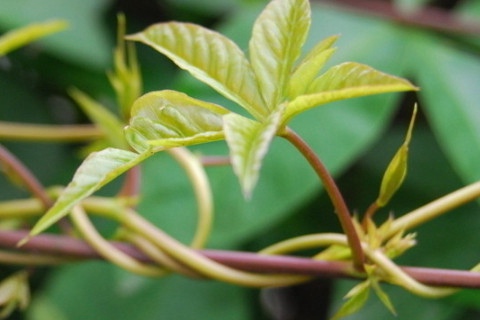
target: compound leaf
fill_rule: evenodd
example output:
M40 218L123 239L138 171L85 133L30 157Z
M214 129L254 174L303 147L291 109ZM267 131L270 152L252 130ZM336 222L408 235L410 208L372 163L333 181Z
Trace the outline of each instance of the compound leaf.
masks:
M112 148L108 148L101 151L90 154L84 161L77 170L72 180L64 190L56 202L47 212L35 225L30 232L30 236L36 235L42 232L68 214L73 207L87 197L123 173L151 155L150 150L140 154L124 150Z
M316 79L315 79L305 95L299 96L288 104L284 116L282 123L286 123L294 116L304 111L319 105L339 100L365 96L383 93L404 91L417 90L410 82L404 79L383 73L365 65L353 62L346 62L333 67Z
M147 93L136 100L132 108L132 112L129 126L125 129L126 133L127 139L133 148L140 152L153 146L157 147L156 150L207 142L218 140L223 138L223 116L229 113L228 110L218 105L192 98L185 94L179 92L168 90Z
M258 81L265 102L272 110L279 104L283 97L295 62L301 53L301 49L306 39L311 22L309 1L305 0L275 0L270 2L255 22L249 46L250 60Z
M228 38L216 32L197 25L186 23L171 22L153 25L142 32L127 37L127 39L145 43L168 57L181 68L187 70L196 78L209 85L221 94L242 106L258 119L266 115L266 110L257 87L255 77L249 62L238 46Z

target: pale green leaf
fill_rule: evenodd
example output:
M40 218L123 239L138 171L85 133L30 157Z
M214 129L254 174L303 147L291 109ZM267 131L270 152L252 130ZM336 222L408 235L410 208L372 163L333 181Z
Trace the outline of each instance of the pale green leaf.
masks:
M349 291L345 297L347 300L332 318L332 320L337 320L352 314L356 312L362 308L366 302L369 296L370 290L370 281L367 280L357 285Z
M278 109L274 112L263 122L258 122L233 113L225 116L224 121L225 138L229 147L231 160L234 171L240 182L245 198L250 198L252 192L257 182L263 159L268 150L270 143L279 129L279 123L284 108L282 104Z
M60 31L65 29L68 25L66 21L60 20L51 21L42 23L36 23L17 29L11 31L5 34L0 37L0 56L4 55L11 51L23 46L40 38Z
M31 231L30 236L36 235L42 232L68 214L73 207L81 201L123 173L151 155L150 150L140 154L128 151L112 148L108 148L101 151L93 153L88 157L84 161L77 170L72 180L65 189L52 207L47 212L35 225Z
M223 139L223 116L229 113L228 110L218 105L192 98L185 94L176 91L164 90L165 91L150 92L136 100L132 108L132 112L129 126L125 130L127 138L132 147L139 151L147 149L151 146L157 147L158 150L168 148L208 142Z
M110 112L107 108L91 98L80 90L74 88L69 90L69 94L95 124L99 127L106 137L111 146L117 148L126 149L128 146L125 140L123 130L123 124L116 115Z
M249 47L250 60L258 81L265 102L270 109L275 108L283 99L294 64L300 53L307 36L311 22L309 0L275 0L270 2L255 22Z
M380 286L377 280L375 280L371 279L371 285L374 290L374 291L380 300L391 313L396 316L397 314L394 306L390 298L389 297L383 290Z
M114 70L107 73L110 82L115 91L118 103L122 112L123 119L129 119L130 115L130 109L134 101L141 95L142 89L142 80L136 54L135 48L133 43L125 44L125 35L126 23L124 14L119 14L117 18L118 22L117 41L117 45L113 53L114 63Z
M392 159L385 172L381 183L380 192L376 202L379 207L385 206L400 187L403 182L407 172L407 165L409 145L411 138L414 123L417 111L417 107L415 106L405 140Z
M313 107L335 101L383 93L417 90L417 88L408 81L404 79L383 73L372 68L366 65L352 62L346 62L331 68L321 76L315 79L305 95L299 96L288 104L282 123L284 124L296 115Z
M236 44L221 34L194 24L171 22L153 25L142 32L127 37L127 39L141 42L146 44L165 55L180 67L190 72L193 76L209 85L221 94L242 106L257 118L261 118L268 114L258 90L254 74L250 65L244 54Z
M333 53L335 52L335 48L330 48L338 38L338 36L331 36L320 42L314 47L295 69L288 82L287 94L289 99L292 99L304 93L308 89L312 82Z

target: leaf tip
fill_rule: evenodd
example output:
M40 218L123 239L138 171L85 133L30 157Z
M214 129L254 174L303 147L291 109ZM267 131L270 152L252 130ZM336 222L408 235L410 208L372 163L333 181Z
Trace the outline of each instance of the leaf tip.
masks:
M33 236L31 233L30 234L21 239L16 245L17 248L19 248L23 246L28 242L30 241Z

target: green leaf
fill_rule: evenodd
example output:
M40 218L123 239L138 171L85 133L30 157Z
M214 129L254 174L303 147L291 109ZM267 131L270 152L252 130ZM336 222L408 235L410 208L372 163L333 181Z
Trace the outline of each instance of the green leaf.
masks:
M129 43L128 47L125 44L125 33L126 25L125 16L120 13L117 17L118 22L117 41L117 45L113 53L114 61L114 70L107 73L110 82L115 91L123 119L129 119L130 115L130 109L134 101L141 95L142 89L142 80L136 54L135 48L133 43Z
M419 41L415 56L417 62L423 66L415 69L422 88L419 94L428 121L455 170L462 178L465 183L470 183L480 180L480 128L479 124L480 114L480 97L478 86L480 79L480 65L478 57L449 47L432 37L428 42L423 43Z
M381 288L377 280L375 279L371 279L370 281L371 285L374 290L374 291L380 300L384 305L392 314L396 316L398 314L397 313L393 304L387 293Z
M66 21L62 20L56 20L42 23L36 23L17 29L11 31L5 34L0 37L0 57L16 49L36 40L40 38L60 31L65 29L68 25Z
M305 95L299 96L288 104L282 122L284 124L291 120L295 115L319 105L334 101L383 93L403 91L418 90L410 82L404 79L386 74L376 70L366 65L352 62L346 62L331 68L326 72L315 80Z
M111 56L111 47L110 34L104 21L104 13L109 4L105 1L91 0L78 1L74 4L61 0L45 0L41 1L1 1L0 24L2 29L10 29L25 25L35 21L44 21L58 19L68 21L70 28L65 32L57 34L42 41L42 47L57 57L90 69L103 70L109 65Z
M306 39L311 22L309 1L305 0L275 0L270 2L255 22L249 47L250 60L258 81L265 102L269 108L273 110L283 99L292 70L294 63L301 53L301 49Z
M370 288L370 281L368 280L357 285L349 291L345 297L348 299L341 307L337 312L332 318L332 320L337 320L352 314L356 312L362 308L366 302L369 296Z
M393 157L386 170L383 177L378 198L377 198L376 202L379 207L383 207L389 202L391 198L400 187L403 182L407 172L407 165L409 146L410 142L417 110L417 106L415 106L410 123L404 142Z
M331 36L320 42L314 47L295 69L288 82L287 94L289 99L293 99L300 95L304 94L315 78L333 53L335 52L335 48L330 48L338 38L338 36Z
M156 151L168 148L189 145L213 141L223 139L223 116L229 113L228 110L218 105L192 98L185 94L176 91L164 90L165 91L150 92L136 100L132 108L132 113L129 126L125 129L127 139L133 148L139 151L147 150L151 146L157 147Z
M258 122L233 113L225 116L224 121L225 138L229 147L231 160L234 171L240 182L245 198L250 198L252 192L257 182L263 159L267 152L270 144L276 134L279 127L279 122L284 109L283 104L263 122Z
M103 186L119 176L123 173L151 155L150 150L140 154L129 151L111 148L108 148L101 151L93 153L88 157L84 161L77 170L72 180L65 189L52 207L47 212L35 225L30 232L30 236L36 235L42 232L68 214L73 207L85 198L89 196Z
M125 140L123 130L123 123L119 120L117 116L110 112L107 108L91 98L80 90L74 88L69 90L69 94L95 124L98 125L106 137L110 145L117 148L126 149L128 146Z
M127 39L141 42L146 44L165 55L180 67L188 71L196 78L209 85L221 94L242 106L257 118L263 118L267 113L256 84L255 77L251 67L244 54L236 44L221 34L194 24L171 22L153 25L142 32L127 37Z

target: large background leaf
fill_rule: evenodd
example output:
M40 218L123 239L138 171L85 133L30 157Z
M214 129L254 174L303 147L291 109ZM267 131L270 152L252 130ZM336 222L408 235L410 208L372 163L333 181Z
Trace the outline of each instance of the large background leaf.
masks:
M420 98L435 133L455 169L466 183L480 180L480 93L477 85L480 81L480 62L477 57L470 54L456 51L451 47L440 43L433 38L426 41L418 41L416 49L417 63L421 63L422 68L417 68L416 74L422 86Z

